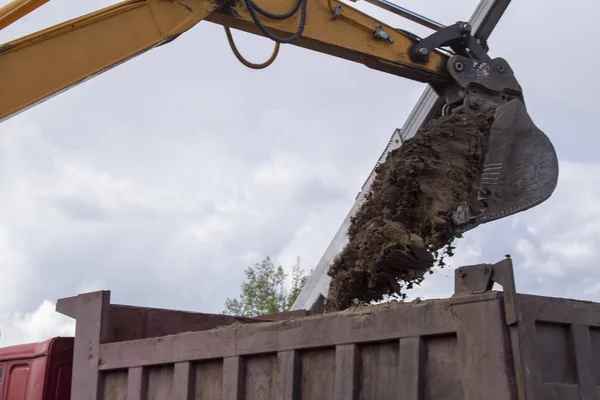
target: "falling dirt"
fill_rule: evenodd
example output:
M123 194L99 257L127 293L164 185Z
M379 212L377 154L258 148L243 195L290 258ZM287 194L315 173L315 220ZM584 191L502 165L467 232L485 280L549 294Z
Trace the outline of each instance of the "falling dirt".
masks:
M444 267L446 257L451 257L455 239L459 236L450 218L460 203L471 202L476 198L487 138L493 121L493 112L469 117L462 114L453 114L431 121L399 148L390 152L385 161L376 168L376 176L365 201L353 218L349 230L349 242L331 266L329 274L332 278L327 304L327 312L343 310L355 304L365 304L383 299L390 294L405 299L402 287L409 289L423 280L426 273L436 266Z

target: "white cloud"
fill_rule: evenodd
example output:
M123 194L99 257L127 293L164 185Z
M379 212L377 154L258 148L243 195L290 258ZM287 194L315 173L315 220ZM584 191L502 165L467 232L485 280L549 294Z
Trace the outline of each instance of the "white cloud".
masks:
M75 323L73 319L62 315L55 312L55 303L45 299L32 313L23 313L17 312L13 313L7 318L0 318L0 330L2 334L0 337L0 346L7 346L24 343L42 341L55 336L70 336L74 335Z
M585 283L584 294L590 296L591 296L595 298L599 298L600 296L600 283L591 282L587 279Z
M27 255L25 246L23 242L11 236L9 230L0 225L0 270L1 274L0 281L0 312L16 308L20 306L19 299L22 295L21 291L31 282L35 280L36 276L35 272L31 265Z
M290 273L298 257L300 257L300 266L306 273L315 268L331 239L338 230L340 223L346 215L347 211L343 203L330 203L329 205L325 204L322 210L315 211L310 213L297 228L288 242L281 250L276 258L284 267Z
M560 277L573 272L595 272L589 268L596 262L600 242L600 218L600 204L598 200L600 193L600 164L570 162L564 161L561 165L559 184L552 197L545 203L519 216L519 225L524 226L528 232L533 230L536 234L527 234L517 240L517 248L524 257L526 267L535 269L538 274L548 274Z
M519 238L516 242L515 248L518 253L523 257L523 266L526 268L535 268L536 264L539 259L536 247L528 240L524 238Z

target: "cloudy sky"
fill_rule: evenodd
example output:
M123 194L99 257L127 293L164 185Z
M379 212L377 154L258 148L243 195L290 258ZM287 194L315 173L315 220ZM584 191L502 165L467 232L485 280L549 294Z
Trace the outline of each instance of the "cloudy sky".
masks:
M305 269L315 267L395 128L402 126L425 85L368 69L361 65L285 44L277 61L266 70L254 71L242 66L231 53L222 27L203 22L173 42L145 54L0 124L0 346L73 333L72 321L53 312L56 299L99 289L111 289L112 302L220 313L227 297L238 296L244 268L269 255L289 270L298 255ZM535 0L514 0L490 39L491 55L505 57L511 64L525 92L528 109L535 122L552 139L560 159L560 183L551 200L527 212L477 228L459 242L454 265L498 261L509 252L515 261L518 291L600 301L600 270L597 266L600 243L600 163L595 116L599 86L596 69L600 56L592 51L594 25L600 2L545 0L543 10ZM3 42L115 2L108 0L70 1L55 0L0 33ZM468 19L479 0L406 0L400 4L446 24ZM452 271L440 271L411 293L413 297L449 296L453 291ZM255 63L269 57L272 41L234 31L242 52ZM367 5L359 7L395 26L426 34L413 24Z

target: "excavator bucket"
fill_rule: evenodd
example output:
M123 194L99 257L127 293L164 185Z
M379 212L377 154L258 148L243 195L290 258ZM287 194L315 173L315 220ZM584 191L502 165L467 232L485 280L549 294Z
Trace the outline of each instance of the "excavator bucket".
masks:
M556 186L558 178L558 162L556 152L548 137L534 124L527 111L523 98L522 90L506 60L499 58L484 60L474 60L456 54L448 60L448 70L458 88L457 93L463 93L465 97L459 97L460 108L468 113L482 112L491 108L495 109L495 115L490 134L482 172L479 182L479 190L472 199L458 207L453 216L453 221L458 232L465 232L479 225L524 211L541 203L550 197Z
M537 128L530 117L522 100L516 98L496 108L494 121L490 133L487 152L484 159L483 170L479 181L480 189L475 200L460 206L454 215L454 222L462 233L478 225L505 217L528 209L541 203L550 197L556 187L558 176L558 162L556 153L550 140L541 130Z

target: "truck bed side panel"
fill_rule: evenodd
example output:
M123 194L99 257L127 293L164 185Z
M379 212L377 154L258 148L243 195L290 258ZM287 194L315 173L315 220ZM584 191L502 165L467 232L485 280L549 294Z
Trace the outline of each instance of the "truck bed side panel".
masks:
M93 371L78 371L83 375L98 373L97 387L78 379L73 381L73 399L131 400L176 399L215 400L235 399L239 400L312 399L332 400L403 399L511 399L513 380L506 355L510 352L502 309L502 302L497 293L392 306L387 305L286 321L231 325L210 330L194 331L165 336L113 342L101 338L110 338L110 328L99 321L109 321L99 305L108 304L107 291L88 295L78 306L78 312L84 312L83 324L77 330L75 358L98 359L98 364L87 364ZM84 354L77 354L78 342L85 343ZM90 346L90 339L101 342ZM99 296L96 301L89 296ZM92 314L98 321L91 321Z

